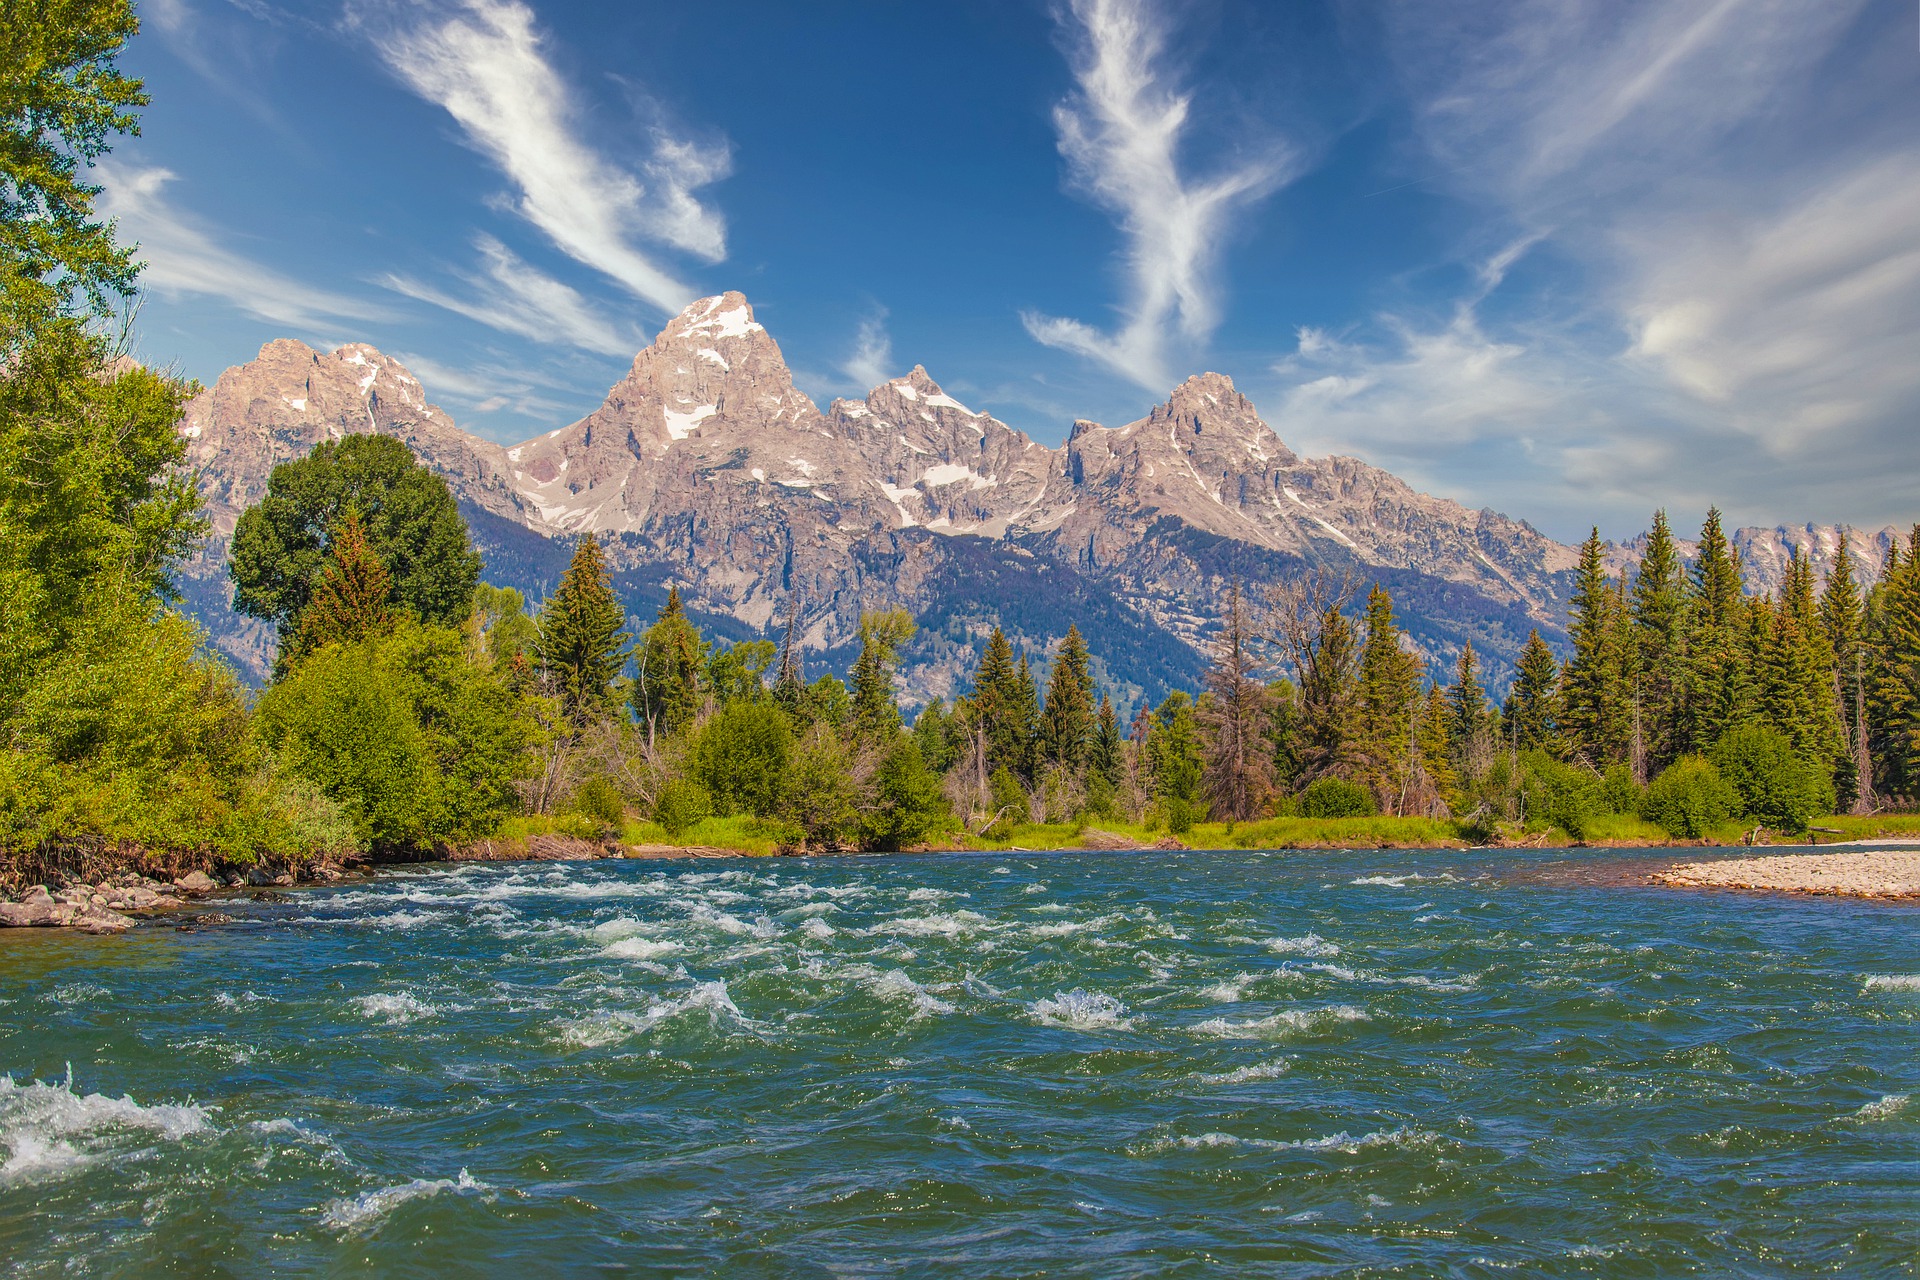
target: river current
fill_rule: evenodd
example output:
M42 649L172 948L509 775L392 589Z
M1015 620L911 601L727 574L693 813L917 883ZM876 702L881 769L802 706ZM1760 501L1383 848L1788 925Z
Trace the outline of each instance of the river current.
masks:
M152 926L115 939L0 932L0 1266L13 1275L1432 1276L1909 1275L1920 1249L1920 911L1896 906L1607 886L1569 855L1385 852L996 855L865 859L432 866L271 902L221 904L239 919L191 932Z

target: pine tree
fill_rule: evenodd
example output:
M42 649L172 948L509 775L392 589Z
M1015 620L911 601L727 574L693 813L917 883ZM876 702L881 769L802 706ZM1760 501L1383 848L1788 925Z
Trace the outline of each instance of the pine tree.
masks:
M1464 743L1484 731L1488 714L1487 699L1477 677L1478 662L1470 641L1464 644L1456 666L1456 681L1446 690L1444 698L1448 717L1447 731L1450 738L1457 743Z
M1516 751L1541 750L1558 755L1562 745L1559 730L1559 666L1550 649L1535 630L1531 630L1522 651L1516 680L1510 692L1503 718L1508 742Z
M1027 656L1023 650L1015 668L1010 690L1007 720L1007 738L1017 752L1010 762L1017 776L1031 786L1040 775L1038 752L1041 709L1037 685Z
M1417 714L1414 734L1418 774L1415 786L1409 788L1409 802L1404 809L1409 816L1443 817L1458 808L1460 800L1460 772L1454 762L1468 753L1452 734L1459 722L1454 700L1438 686L1433 685Z
M1030 748L1028 730L1019 715L1019 681L1011 647L1000 627L994 627L973 678L973 692L969 701L976 726L986 739L988 770L1004 766L1015 772L1024 772Z
M625 614L613 590L597 541L590 531L584 535L554 595L543 606L539 620L539 654L544 672L554 682L568 716L577 721L605 711L611 706L611 683L625 663L625 644L630 638L621 628Z
M384 565L368 542L357 512L350 509L334 530L330 540L329 557L318 578L291 647L296 658L329 644L354 642L389 632L394 622L388 603L392 583Z
M1867 711L1874 789L1881 796L1912 797L1920 787L1920 526L1915 527L1906 554L1902 555L1898 536L1893 539L1881 580L1876 586L1871 603L1867 646L1869 651Z
M1758 697L1738 553L1724 537L1719 509L1713 507L1706 518L1692 574L1689 601L1687 723L1688 751L1705 752L1727 731L1755 717Z
M1772 721L1795 745L1797 752L1809 767L1829 776L1846 753L1845 728L1835 693L1838 680L1836 655L1821 619L1811 562L1795 548L1791 552L1771 646L1769 671L1778 692L1765 706ZM1792 714L1785 709L1790 701L1798 710Z
M1180 834L1205 817L1205 807L1202 796L1205 767L1192 698L1183 691L1176 690L1163 700L1155 715L1157 725L1148 742L1152 758L1156 792L1166 814L1170 830Z
M776 676L773 687L773 699L796 723L807 719L808 700L802 662L797 642L797 634L800 611L796 600L790 607L790 612L779 656Z
M1687 596L1685 574L1664 509L1654 513L1652 530L1634 580L1631 604L1634 698L1639 711L1645 773L1657 775L1685 751L1686 633Z
M635 715L647 728L650 735L681 732L692 724L704 700L703 675L706 669L708 645L686 615L676 587L670 587L668 598L641 639L635 655L637 669L630 700Z
M1561 678L1560 720L1570 750L1598 769L1627 757L1632 729L1632 706L1627 681L1625 638L1619 595L1605 572L1603 547L1596 527L1582 546L1572 602L1570 636L1574 649Z
M1301 767L1296 782L1302 787L1326 775L1355 779L1361 769L1360 750L1354 712L1359 649L1352 623L1334 607L1329 607L1319 619L1317 631L1298 659L1300 706L1298 741Z
M1826 578L1818 606L1820 623L1834 657L1835 680L1833 694L1843 738L1843 754L1835 769L1835 784L1843 806L1862 813L1871 811L1871 768L1866 756L1867 732L1864 720L1866 656L1863 642L1865 625L1864 604L1853 568L1850 531L1841 528L1833 562Z
M1109 788L1118 788L1121 779L1122 755L1122 736L1118 727L1116 714L1110 699L1103 692L1093 735L1089 747L1087 764L1090 776L1099 776Z
M1230 822L1246 821L1260 813L1272 784L1272 757L1264 732L1268 719L1267 690L1253 675L1254 665L1238 582L1230 587L1227 616L1213 646L1213 662L1206 678L1206 690L1211 696L1200 715L1205 730L1205 787L1214 815Z
M1403 645L1403 633L1394 619L1390 594L1376 583L1369 594L1364 621L1366 636L1361 652L1353 702L1354 734L1363 762L1358 780L1372 787L1384 813L1398 813L1414 752L1412 729L1413 712L1419 696L1419 662Z
M1071 625L1056 657L1048 682L1045 703L1040 722L1041 753L1047 761L1060 764L1077 771L1085 762L1087 746L1094 728L1095 704L1090 655L1076 625Z
M852 671L852 715L856 733L867 742L888 742L898 733L901 723L892 680L898 660L898 648L912 638L916 625L903 609L863 613L860 626L862 649Z

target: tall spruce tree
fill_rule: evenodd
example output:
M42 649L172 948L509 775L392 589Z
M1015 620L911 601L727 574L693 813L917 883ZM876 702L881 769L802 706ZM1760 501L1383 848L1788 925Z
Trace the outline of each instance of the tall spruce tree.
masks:
M1835 680L1834 697L1841 724L1845 752L1835 774L1836 788L1844 806L1861 813L1871 812L1871 772L1865 720L1866 660L1864 603L1853 568L1850 532L1843 526L1819 602L1820 623L1834 654Z
M1867 644L1870 653L1867 709L1874 789L1880 797L1912 798L1920 789L1920 526L1916 526L1904 555L1897 535L1891 542L1883 575L1872 596Z
M1011 685L1006 735L1010 745L1015 747L1017 754L1010 764L1015 773L1030 785L1037 780L1040 773L1038 752L1041 709L1037 684L1027 655L1023 650L1015 669Z
M1353 704L1356 737L1363 763L1360 781L1372 787L1383 812L1398 813L1415 752L1412 732L1414 711L1420 697L1420 668L1418 660L1405 649L1403 634L1394 617L1390 593L1377 584L1370 591L1363 623L1366 633L1358 667Z
M1646 774L1658 775L1686 749L1686 619L1687 601L1685 572L1664 509L1655 512L1646 548L1634 577L1631 600L1633 644L1633 695L1637 706Z
M1001 629L996 626L991 633L973 677L973 691L969 701L974 723L985 740L988 770L1004 767L1015 773L1025 773L1030 750L1030 725L1021 718L1019 682L1012 648Z
M1437 685L1432 685L1417 713L1414 733L1418 775L1414 786L1409 789L1409 802L1404 808L1408 816L1444 817L1459 806L1461 769L1455 762L1468 756L1468 750L1453 737L1453 728L1459 721L1454 699Z
M538 650L543 670L553 682L568 715L576 721L608 711L612 704L611 684L625 663L629 635L622 630L624 611L611 583L598 542L590 531L584 535L554 594L546 601L540 613Z
M651 736L682 731L692 724L705 698L701 679L706 670L708 645L686 614L677 587L670 587L668 597L636 648L634 678L630 702L635 715Z
M1691 576L1689 599L1687 725L1690 751L1705 752L1727 731L1756 717L1758 690L1738 553L1725 537L1718 508L1709 509Z
M1238 582L1230 587L1227 612L1213 646L1213 660L1205 681L1209 695L1199 711L1204 730L1205 788L1214 817L1235 822L1248 820L1262 811L1272 784L1272 751L1264 732L1269 721L1267 688L1254 677L1255 664Z
M1632 729L1632 706L1627 681L1627 658L1620 598L1605 569L1603 546L1596 527L1582 546L1572 602L1570 636L1574 649L1561 676L1560 722L1571 752L1599 770L1628 756Z
M1122 766L1122 739L1113 705L1109 697L1103 692L1093 735L1089 747L1087 765L1090 776L1098 775L1110 789L1120 786Z
M328 561L319 576L291 647L297 658L329 644L351 643L389 632L394 624L388 601L392 586L386 569L369 544L356 511L349 509L331 535Z
M1835 692L1837 685L1836 655L1821 619L1811 562L1796 549L1791 549L1788 568L1769 641L1766 670L1772 693L1765 708L1771 720L1789 739L1807 767L1829 777L1845 754L1845 732Z
M1478 678L1478 661L1470 641L1466 641L1457 661L1455 679L1445 692L1449 737L1456 742L1464 743L1485 730L1489 712L1488 700Z
M1084 766L1088 744L1094 728L1095 694L1089 651L1076 626L1071 624L1061 645L1049 677L1040 726L1041 750L1045 760L1077 770Z
M1355 715L1356 681L1360 649L1352 623L1336 608L1329 606L1320 617L1313 637L1304 645L1297 661L1300 690L1298 732L1300 767L1295 783L1302 787L1327 775L1355 779L1362 769L1362 746Z
M1559 664L1536 630L1531 630L1522 651L1515 682L1510 691L1503 716L1507 744L1517 751L1539 750L1558 755L1563 747L1559 727Z

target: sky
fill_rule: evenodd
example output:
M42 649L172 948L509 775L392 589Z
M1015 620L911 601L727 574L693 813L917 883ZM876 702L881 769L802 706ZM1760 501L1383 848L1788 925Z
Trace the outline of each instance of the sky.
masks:
M1716 503L1738 524L1920 521L1920 18L1913 0L1049 0L561 3L551 0L139 0L143 29L122 60L153 95L141 130L101 164L102 202L145 261L138 354L208 383L279 336L326 348L363 340L404 361L464 428L507 443L586 414L672 315L696 297L740 289L821 406L923 364L943 388L1052 446L1082 417L1117 426L1144 415L1189 373L1226 372L1297 452L1359 456L1432 493L1525 519L1556 538L1631 537L1663 506L1684 530Z

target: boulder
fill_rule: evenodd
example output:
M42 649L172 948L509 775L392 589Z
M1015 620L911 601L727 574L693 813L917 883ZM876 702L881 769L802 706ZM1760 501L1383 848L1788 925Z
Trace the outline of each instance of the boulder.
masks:
M45 885L36 884L30 887L22 897L22 902L29 904L40 902L51 904L54 900L52 895Z
M174 880L174 887L189 895L197 895L211 893L220 886L204 871L195 870Z
M136 922L127 916L105 908L95 908L77 915L71 921L71 926L92 934L103 934L123 932L132 928Z
M0 927L20 927L51 926L64 923L63 911L70 917L71 908L63 908L43 893L40 898L22 902L0 902Z

